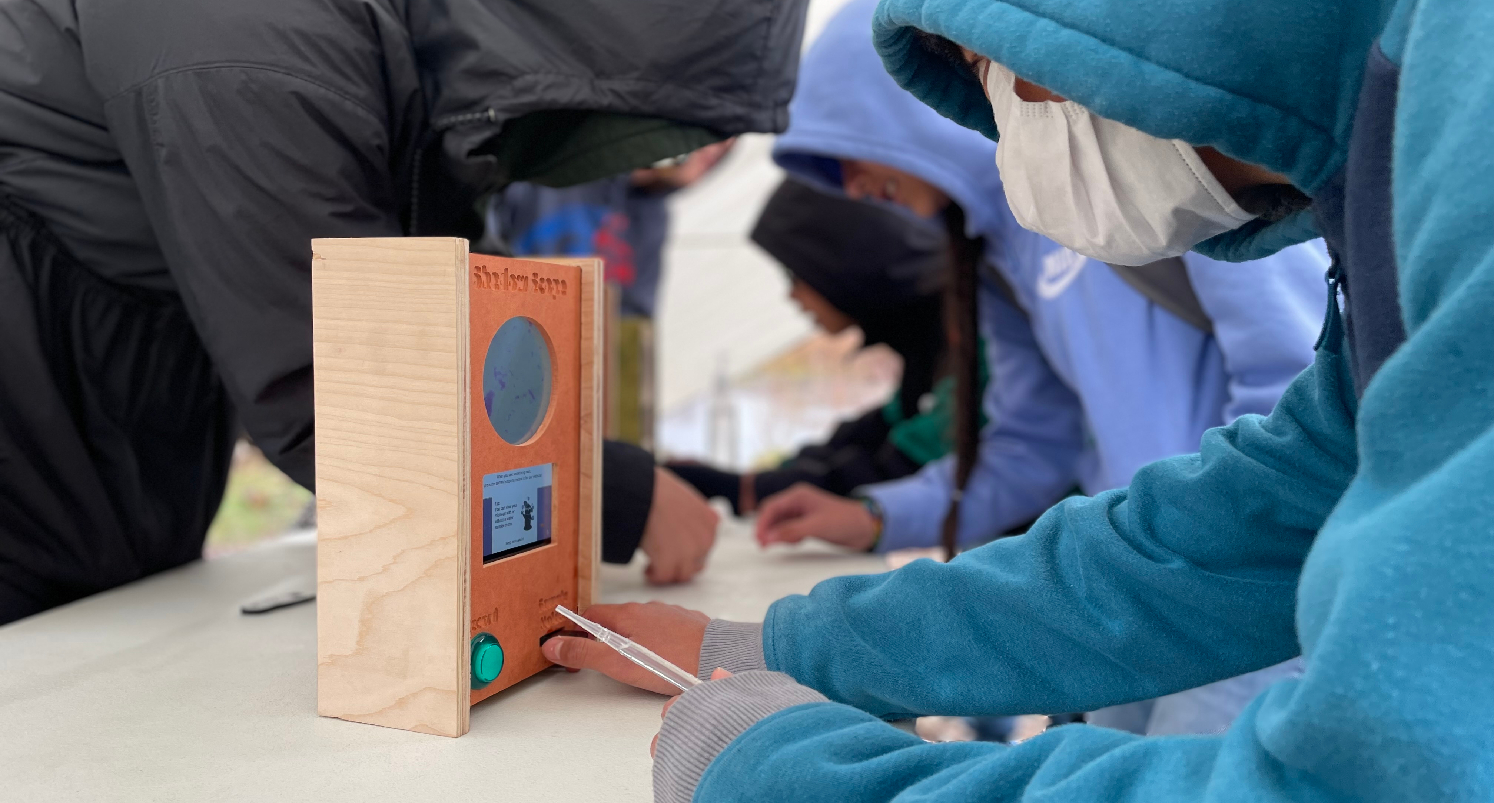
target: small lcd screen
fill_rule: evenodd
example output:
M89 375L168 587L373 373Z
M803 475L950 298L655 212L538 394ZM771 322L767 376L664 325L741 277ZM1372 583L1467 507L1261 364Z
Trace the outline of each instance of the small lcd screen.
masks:
M552 530L552 463L483 475L482 507L484 563L550 543Z

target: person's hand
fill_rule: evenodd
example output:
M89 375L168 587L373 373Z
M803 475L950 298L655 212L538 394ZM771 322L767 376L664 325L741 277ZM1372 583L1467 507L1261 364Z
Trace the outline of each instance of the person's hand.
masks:
M666 192L681 189L692 185L711 170L730 152L735 142L735 137L705 146L691 153L685 158L670 166L638 169L631 173L631 182L635 187L654 192Z
M650 558L644 575L650 583L661 584L685 582L703 570L715 539L720 517L699 492L668 470L656 467L652 503L639 548Z
M613 605L594 605L582 612L584 616L642 645L688 672L698 673L700 649L710 617L704 613L658 602ZM546 660L571 669L592 669L630 685L664 694L676 694L678 689L624 657L608 646L588 638L556 636L543 643L542 652Z
M870 549L876 540L878 523L862 503L835 495L806 483L800 483L766 499L760 504L755 536L762 547L777 543L796 543L811 537L849 548L861 550Z
M718 667L712 673L709 679L713 681L731 677L733 674L726 670ZM666 702L661 711L661 720L665 718L669 709L678 699L678 694ZM657 732L651 741L649 751L651 758L655 756L659 734Z

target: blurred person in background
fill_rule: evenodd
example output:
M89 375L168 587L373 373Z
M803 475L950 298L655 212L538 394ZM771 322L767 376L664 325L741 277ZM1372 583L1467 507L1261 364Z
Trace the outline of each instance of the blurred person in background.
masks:
M606 280L621 287L621 315L654 318L662 275L663 250L669 227L668 199L674 192L691 186L703 178L730 153L734 139L706 146L684 156L619 175L568 187L550 187L530 182L515 182L488 201L485 234L479 245L483 252L510 256L598 256L604 260Z
M552 187L530 182L515 182L491 198L486 208L484 236L475 247L480 252L516 256L597 256L603 260L605 280L620 287L620 314L626 318L653 319L662 272L663 248L669 226L668 197L705 177L729 152L735 140L729 139L640 169L568 187ZM720 519L701 495L655 462L652 453L633 443L609 439L603 447L603 561L628 564L639 550L649 558L644 577L653 584L686 582L704 569Z
M777 491L803 480L842 494L869 482L905 476L949 450L953 379L947 375L944 323L941 311L946 261L943 230L902 212L830 194L789 179L772 194L753 230L752 239L784 266L791 276L791 295L825 332L838 333L856 325L862 329L865 347L882 342L899 354L904 366L898 389L887 403L839 426L827 442L807 447L777 470L741 475L694 463L671 463L657 468L649 451L613 440L604 444L603 560L626 564L638 548L650 557L645 577L653 583L685 582L703 569L714 542L717 517L701 495L726 497L738 513L749 512L753 494Z
M205 533L221 498L237 425L293 481L314 488L310 244L313 237L480 236L477 200L518 179L556 185L580 183L656 163L740 133L783 129L803 30L806 1L575 0L560 13L546 3L452 0L448 2L167 0L153 4L9 0L0 14L0 343L0 624L199 558Z
M942 228L895 209L845 198L788 178L772 194L755 225L750 238L784 268L790 278L790 296L825 333L838 334L854 326L861 330L863 348L883 343L901 358L899 386L887 402L837 426L826 442L809 445L774 469L748 473L726 471L698 463L670 463L669 467L707 496L727 498L738 515L752 514L757 501L801 481L842 496L865 484L905 477L950 451L954 380L949 371L943 308L947 266L946 243Z
M775 145L775 159L790 173L850 195L896 202L925 217L945 216L956 255L957 331L979 332L991 370L983 404L990 423L954 454L905 479L858 488L859 499L844 499L801 485L761 502L756 533L764 545L816 538L856 549L889 551L913 547L971 547L993 539L1048 509L1076 485L1088 495L1125 486L1144 464L1197 450L1205 431L1249 413L1268 414L1287 385L1309 364L1327 294L1322 277L1329 263L1320 243L1298 245L1246 267L1188 253L1182 266L1199 308L1190 321L1122 278L1124 269L1089 259L1021 227L1008 207L991 141L940 116L897 85L881 66L869 33L875 0L854 0L836 16L805 58L788 128ZM1092 720L1141 733L1212 732L1226 727L1258 689L1301 668L1288 663L1151 702L1093 712ZM958 356L956 375L974 375L975 353ZM956 409L980 409L973 398ZM957 422L973 432L969 417Z

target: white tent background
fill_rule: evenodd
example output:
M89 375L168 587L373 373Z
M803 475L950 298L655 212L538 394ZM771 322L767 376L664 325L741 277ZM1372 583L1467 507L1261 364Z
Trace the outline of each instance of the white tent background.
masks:
M732 456L713 454L707 431L712 388L721 372L735 380L806 339L813 331L810 321L786 297L788 283L781 269L747 238L762 206L783 175L771 161L772 136L752 135L741 137L728 159L697 185L671 198L672 225L664 253L664 273L657 323L657 407L659 414L658 447L665 453L710 456L746 464L765 450L784 449L818 432L766 432L748 399L736 400L750 409L737 409L738 441L730 450ZM805 42L805 48L846 0L811 0Z

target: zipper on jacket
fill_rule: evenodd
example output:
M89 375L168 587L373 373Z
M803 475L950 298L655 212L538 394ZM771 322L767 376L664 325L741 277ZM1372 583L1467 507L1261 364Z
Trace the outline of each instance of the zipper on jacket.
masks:
M439 133L458 126L473 122L497 122L498 117L495 109L489 108L478 112L449 115L434 121L431 126L432 133Z
M488 107L484 111L451 115L433 121L414 154L410 186L411 201L407 236L418 236L419 224L420 190L420 175L425 152L432 143L437 141L441 133L466 124L484 122L495 123L499 120L496 110Z

